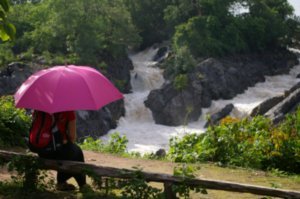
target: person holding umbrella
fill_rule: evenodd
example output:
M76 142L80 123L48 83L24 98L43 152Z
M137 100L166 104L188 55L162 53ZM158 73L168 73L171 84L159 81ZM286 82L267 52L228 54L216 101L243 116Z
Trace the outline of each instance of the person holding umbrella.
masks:
M76 161L84 162L84 156L80 147L75 144L76 138L76 115L74 110L96 110L112 102L123 98L123 96L113 84L103 75L99 71L87 66L78 66L71 65L67 66L57 66L39 71L30 76L21 86L14 95L16 107L33 109L33 124L30 132L35 132L37 136L32 140L37 140L36 137L40 139L48 139L50 137L42 134L51 129L53 139L51 141L51 149L45 144L43 150L37 152L40 157L50 159ZM80 188L86 187L86 177L82 174L75 174L64 172L57 172L57 190L74 190L75 186L66 182L69 178L74 177ZM39 125L34 125L35 120ZM41 143L47 143L42 140ZM41 129L48 129L44 131Z

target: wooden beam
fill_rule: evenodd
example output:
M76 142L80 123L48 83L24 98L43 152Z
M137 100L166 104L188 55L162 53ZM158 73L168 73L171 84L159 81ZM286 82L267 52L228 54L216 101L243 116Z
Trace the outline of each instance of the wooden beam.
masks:
M299 199L300 197L300 192L296 191L280 189L270 188L261 186L257 186L245 184L236 183L225 181L221 181L206 179L194 178L192 179L179 177L167 174L144 172L142 173L146 181L160 182L166 184L180 184L184 181L185 185L195 186L199 186L203 188L228 191L235 192L248 193L260 195L278 197L282 198ZM126 179L133 178L135 170L115 168L111 167L104 167L104 166L85 163L72 161L64 161L41 159L42 161L41 169L47 169L67 172L74 173L81 173L85 171L92 171L95 175L117 178L121 178ZM29 155L19 153L4 151L0 150L0 157L7 161L11 160L14 156L21 156L25 157Z

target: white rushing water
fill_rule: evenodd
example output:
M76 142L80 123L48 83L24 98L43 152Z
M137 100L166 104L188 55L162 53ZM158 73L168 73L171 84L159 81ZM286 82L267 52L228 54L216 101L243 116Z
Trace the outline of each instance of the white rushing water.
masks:
M270 97L282 94L298 82L296 75L300 73L300 65L294 67L289 74L273 76L271 77L267 76L265 82L258 83L253 87L248 88L244 93L238 95L234 98L230 100L218 100L213 102L210 108L203 109L203 113L197 122L190 123L186 126L173 127L155 124L151 114L151 111L144 106L144 102L152 89L158 88L163 84L164 80L162 76L162 72L159 68L155 67L156 62L151 61L158 49L151 48L131 56L130 57L133 62L134 68L131 74L132 93L124 95L125 106L126 112L125 117L120 118L117 128L110 131L107 135L102 137L105 141L111 133L118 132L122 135L126 135L129 142L127 146L129 151L137 151L141 153L154 152L161 148L168 148L169 139L173 136L181 136L187 133L200 133L205 131L204 127L206 114L211 114L221 109L227 104L232 103L235 107L231 114L234 117L243 117L250 113L253 108L266 99Z

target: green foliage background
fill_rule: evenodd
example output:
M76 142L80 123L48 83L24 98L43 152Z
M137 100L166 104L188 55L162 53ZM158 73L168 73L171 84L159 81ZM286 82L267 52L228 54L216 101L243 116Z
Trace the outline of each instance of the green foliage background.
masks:
M65 59L64 61L77 64L90 64L96 66L104 60L107 54L116 57L126 55L126 50L128 46L134 46L138 44L140 40L136 29L132 23L130 14L127 10L122 0L116 0L112 1L104 0L93 0L89 1L79 0L61 0L57 1L49 0L45 0L37 3L28 3L24 2L13 6L12 12L10 18L16 26L18 30L17 37L14 48L14 52L18 54L33 49L33 53L40 55L47 52L56 56L64 55Z
M21 147L25 147L25 140L24 138L29 135L28 134L31 122L31 117L26 114L24 109L19 109L15 108L14 101L12 97L13 96L4 96L0 98L0 146L1 148L14 146Z

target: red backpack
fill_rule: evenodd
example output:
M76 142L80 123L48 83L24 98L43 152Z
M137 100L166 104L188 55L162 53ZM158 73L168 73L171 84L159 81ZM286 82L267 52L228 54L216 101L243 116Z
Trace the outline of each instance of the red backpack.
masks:
M29 140L28 144L29 148L32 152L40 153L41 152L51 152L59 150L62 145L62 138L61 134L58 130L57 128L55 116L45 112L41 111L34 111L33 116L32 126L31 126L29 134Z

